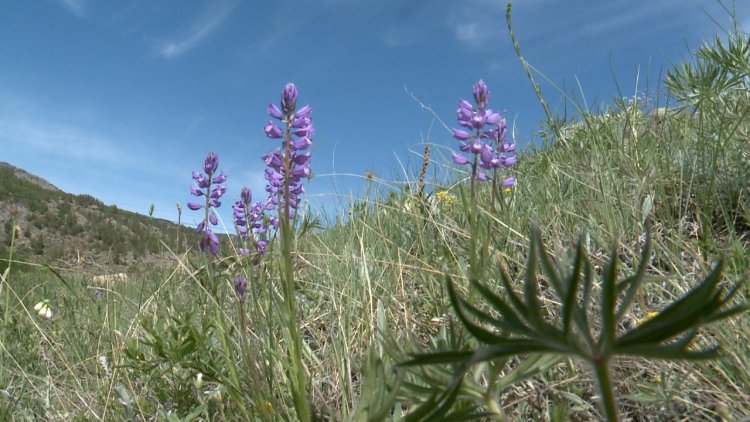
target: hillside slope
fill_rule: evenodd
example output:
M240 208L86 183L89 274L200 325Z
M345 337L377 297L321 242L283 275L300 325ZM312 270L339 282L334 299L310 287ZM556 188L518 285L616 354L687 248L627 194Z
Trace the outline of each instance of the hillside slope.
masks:
M114 205L107 205L90 195L74 195L62 191L46 180L6 163L0 163L0 257L8 257L8 249L14 241L14 256L17 260L49 264L60 268L124 267L138 260L153 259L163 256L164 249L159 240L163 241L171 248L184 248L185 239L193 233L189 228L179 226L166 220L158 219L119 209ZM14 240L11 235L13 220L17 226Z

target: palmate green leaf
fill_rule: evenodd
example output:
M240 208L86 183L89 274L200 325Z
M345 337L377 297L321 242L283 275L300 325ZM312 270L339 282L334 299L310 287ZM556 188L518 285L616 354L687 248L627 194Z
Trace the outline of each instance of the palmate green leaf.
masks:
M582 241L580 239L577 243L574 267L572 273L567 281L567 290L563 304L562 311L562 324L563 336L567 338L570 333L571 321L574 315L578 315L580 320L580 314L575 314L578 289L583 268L584 253ZM584 321L579 321L580 329L587 332Z
M413 354L411 359L397 364L396 367L404 367L415 366L432 365L449 364L461 362L471 356L473 352L433 352L435 353Z
M619 320L623 318L636 296L636 294L644 279L651 252L651 237L648 230L646 230L645 243L641 253L640 261L636 272L622 282L618 284L618 295L621 290L625 290L625 294L616 313L616 319Z
M416 410L405 417L405 421L431 421L437 419L448 412L455 402L458 396L466 368L465 366L460 366L456 371L456 375L443 393L434 395L423 404L419 406Z
M504 266L500 266L499 270L500 270L501 281L505 290L506 295L507 295L511 305L515 310L517 314L524 318L527 318L529 314L529 311L526 306L518 295L514 292L512 285L512 280L510 276Z
M721 294L716 289L721 278L722 270L722 260L714 268L710 275L680 299L670 305L657 315L620 337L617 341L618 346L628 346L640 343L657 343L667 340L696 325L700 325L713 318L713 313L719 310L726 302L727 297L721 299Z
M552 262L541 240L541 235L538 229L535 229L532 235L532 242L534 242L537 252L538 259L542 269L547 276L551 285L555 291L556 294L561 298L566 296L565 288L562 284L558 270Z
M458 296L450 279L449 278L447 284L448 288L449 298L458 317L468 331L478 339L483 342L491 344L503 340L503 338L492 332L472 322L465 313L465 307L469 305L462 299ZM485 322L492 319L477 310L480 315L484 315L484 317L480 316Z
M581 295L582 297L580 306L578 306L575 312L578 314L577 318L580 322L581 326L585 328L584 332L590 345L593 344L593 339L591 339L591 334L588 329L589 325L588 316L588 310L590 306L591 296L594 274L590 261L584 258L583 261L583 289Z
M607 349L614 344L616 333L616 326L617 322L615 318L616 294L617 264L617 257L616 248L613 246L610 261L605 272L604 278L602 281L602 301L600 310L602 322L600 338L604 348Z
M694 328L680 338L673 342L666 344L655 344L651 343L620 347L616 350L618 354L632 355L652 359L663 359L667 360L684 359L696 360L697 359L709 359L718 357L719 346L714 346L701 350L691 350L688 348L697 335L698 329Z
M750 304L741 304L720 312L714 314L710 317L705 320L705 323L710 323L721 320L726 319L744 312L750 310Z
M501 327L513 332L520 333L528 332L529 328L522 320L520 315L498 295L491 291L488 287L481 283L473 281L470 285L477 290L482 296L503 318Z
M501 319L481 310L467 301L465 300L460 300L460 302L467 312L475 316L480 321L502 330L512 330L512 327L505 319ZM488 288L475 281L470 281L472 287L476 287L483 296L488 293L493 294ZM451 277L446 277L446 283L451 284L450 289L454 289ZM510 313L514 312L501 302L501 306L505 306ZM501 312L497 312L504 318L506 316ZM484 288L484 292L480 290ZM497 295L496 297L501 300Z
M537 228L533 228L531 235L531 242L524 284L524 299L526 307L528 311L526 317L533 326L542 325L541 308L538 296L537 275L536 277L537 267L537 257L540 253L539 249L541 247L541 234Z

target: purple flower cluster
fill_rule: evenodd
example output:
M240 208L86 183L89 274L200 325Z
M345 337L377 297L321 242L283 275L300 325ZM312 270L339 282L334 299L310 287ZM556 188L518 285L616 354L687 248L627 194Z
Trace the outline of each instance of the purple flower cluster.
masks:
M268 113L274 119L280 122L280 126L270 119L264 128L267 137L274 139L283 139L282 148L270 151L262 157L266 164L265 177L268 183L266 189L269 194L269 207L278 207L279 212L292 219L300 201L300 195L305 191L301 182L302 178L309 178L311 174L309 165L311 152L302 152L310 147L314 130L312 122L312 107L306 105L297 110L298 91L293 83L288 83L281 92L280 108L271 102L268 107Z
M247 286L248 280L243 276L239 275L234 278L234 283L235 293L238 298L240 302L244 302Z
M205 159L203 168L205 175L193 170L192 177L196 184L190 187L190 193L195 196L203 196L206 203L188 202L187 206L192 210L196 210L205 209L205 215L203 221L196 227L196 233L204 233L199 245L202 251L209 250L214 257L218 254L219 244L219 240L215 233L211 230L211 226L216 226L218 223L218 218L214 210L222 204L219 200L226 191L226 176L223 172L216 174L218 166L218 158L217 154L210 151Z
M241 239L250 241L258 255L264 255L268 242L266 233L269 231L269 225L275 229L278 225L278 217L266 218L265 211L268 206L259 201L252 203L252 192L248 187L244 187L241 192L241 199L235 202L233 206L233 214L235 227ZM243 255L250 255L251 251L246 248L240 248L239 252Z
M478 180L490 180L486 174L480 171L478 167L487 170L497 170L515 164L517 158L513 154L516 145L505 141L505 136L507 129L506 121L500 114L487 107L490 96L490 92L482 79L473 86L474 105L461 98L457 111L458 122L462 129L452 129L454 137L461 142L460 151L475 155L473 160L452 151L453 162L459 165L472 164L472 177ZM515 184L515 179L510 177L503 180L503 186L509 187ZM492 128L485 129L488 125Z

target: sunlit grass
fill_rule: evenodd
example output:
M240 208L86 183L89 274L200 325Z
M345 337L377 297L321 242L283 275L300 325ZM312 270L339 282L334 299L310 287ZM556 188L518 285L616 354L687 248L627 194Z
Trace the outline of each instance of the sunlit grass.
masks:
M95 286L89 276L12 261L0 284L0 420L170 420L175 417L205 420L296 419L286 358L289 348L283 333L290 321L280 307L286 299L277 263L281 248L273 242L261 266L249 268L237 255L237 245L224 245L219 260L208 263L192 241L190 250L163 250L176 264L170 268L142 264L126 280ZM513 172L519 183L494 201L487 185L477 184L477 218L487 230L487 269L496 270L503 265L515 280L523 277L531 227L535 222L550 253L562 261L571 256L579 239L597 274L605 270L613 243L623 274L635 271L648 229L653 247L643 287L618 329L632 329L690 290L707 275L717 259L724 256L727 285L746 279L750 273L750 103L746 91L708 87L700 91L700 103L681 103L681 107L662 109L664 97L614 101L607 110L592 112L582 107L578 121L544 137L566 139L523 151ZM410 353L463 347L471 341L454 316L444 282L447 275L469 302L478 299L468 286L471 232L464 203L468 184L456 182L467 176L457 171L448 179L431 179L431 168L446 166L446 161L435 153L403 181L367 177L363 198L340 201L341 214L320 225L307 213L299 213L293 257L294 297L308 394L314 417L325 420L381 420L412 411L430 392L430 382L450 381L451 372L417 375L392 369ZM643 420L680 418L739 420L750 418L750 344L750 318L745 314L707 328L697 345L722 344L723 358L702 362L659 362L620 357L613 363L613 381L622 417ZM461 401L497 408L511 420L594 420L602 417L592 376L569 359L540 361L533 355L475 368L468 376ZM561 305L547 285L540 285L541 308L552 315ZM244 306L237 306L232 279L242 272L249 280ZM531 379L521 375L530 361L544 369ZM739 290L739 302L748 298L747 284Z

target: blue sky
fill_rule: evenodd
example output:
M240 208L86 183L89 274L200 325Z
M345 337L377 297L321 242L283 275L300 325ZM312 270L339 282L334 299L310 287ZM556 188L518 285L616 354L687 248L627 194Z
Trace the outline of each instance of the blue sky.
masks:
M301 104L312 104L315 129L312 168L316 176L306 187L312 205L333 204L356 189L368 169L385 179L404 179L403 168L410 172L419 165L422 142L437 144L435 159L457 144L439 120L453 126L459 97L470 98L472 84L482 77L493 92L489 104L515 123L517 144L531 143L543 114L509 41L504 18L505 2L491 0L292 0L285 2L239 1L168 1L18 0L2 2L0 10L0 159L45 178L67 192L91 194L109 204L144 214L155 203L157 217L176 220L175 203L188 201L191 170L199 168L208 150L216 151L229 178L222 215L230 225L231 205L244 184L263 196L263 164L259 157L277 144L263 136L267 103L277 101L283 84L292 80L299 88ZM655 91L659 76L719 29L707 15L726 25L730 18L715 0L517 0L514 5L514 26L527 59L555 83L577 92L577 78L590 106L618 95L616 81L625 96ZM750 27L750 2L737 1L737 16L746 30ZM541 87L560 113L562 104L549 84ZM183 222L195 223L199 216L184 209ZM432 108L434 114L421 108L412 95Z

